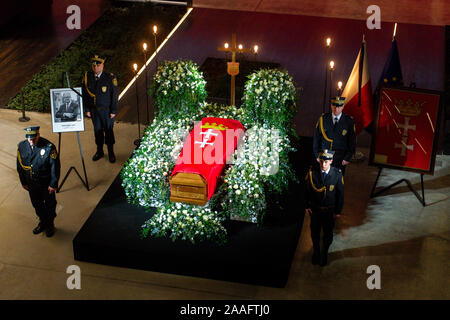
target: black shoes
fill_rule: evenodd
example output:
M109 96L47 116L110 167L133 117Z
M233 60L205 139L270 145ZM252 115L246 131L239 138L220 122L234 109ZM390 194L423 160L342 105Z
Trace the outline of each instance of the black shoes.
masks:
M313 249L312 262L313 265L318 265L322 266L322 267L327 265L328 255L328 248L327 250Z
M110 163L114 163L116 160L115 153L114 155L113 147L108 146L108 158ZM97 161L105 156L103 150L99 149L97 149L97 151L93 157L92 159L93 161Z
M112 146L108 146L108 155L109 161L110 163L114 163L116 160L115 154L114 153L113 148Z
M320 258L320 266L322 266L322 267L327 265L328 251L327 249L326 251L322 252Z
M37 227L33 229L33 234L39 234L45 231L47 237L51 237L53 236L55 232L55 228L53 223L52 223L46 227L45 227L43 223L40 222Z
M39 223L37 227L33 229L33 234L39 234L43 232L44 230L45 232L45 228L42 223Z
M52 237L54 235L55 231L55 229L54 224L52 224L48 226L45 231L46 232L46 236L48 237Z
M104 156L104 154L102 150L97 150L97 151L93 157L92 160L95 161L99 160L100 159Z
M312 264L314 265L318 265L320 262L320 256L317 254L318 255L314 254L313 253L312 260Z

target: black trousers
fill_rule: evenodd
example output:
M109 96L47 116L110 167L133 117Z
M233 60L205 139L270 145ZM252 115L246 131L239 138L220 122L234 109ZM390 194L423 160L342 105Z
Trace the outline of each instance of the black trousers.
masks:
M333 161L331 165L336 168L341 169L343 176L345 175L345 170L347 166L346 165L342 165L342 161L344 160L345 152L342 150L335 150L335 153L333 157Z
M39 218L41 223L45 226L53 224L54 219L56 216L56 198L55 193L49 194L48 186L43 186L39 185L29 184L29 194L33 207L35 208L36 214Z
M115 139L113 130L114 122L114 118L110 118L109 108L99 108L91 110L91 116L94 128L95 142L98 148L102 148L104 144L111 146L115 143Z
M328 210L312 209L310 225L311 232L311 236L313 244L314 250L320 250L320 240L321 230L323 230L323 245L322 250L327 251L329 247L333 241L333 230L335 223L335 221L332 210Z

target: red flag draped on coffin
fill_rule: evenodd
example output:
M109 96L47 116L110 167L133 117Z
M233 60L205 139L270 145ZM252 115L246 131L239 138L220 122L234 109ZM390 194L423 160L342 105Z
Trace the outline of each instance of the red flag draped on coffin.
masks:
M225 165L238 146L238 143L243 136L245 131L244 127L238 120L210 117L202 119L194 128L190 133L186 139L182 150L171 175L171 201L184 202L203 205L211 198L215 191L217 185L217 181L222 172Z

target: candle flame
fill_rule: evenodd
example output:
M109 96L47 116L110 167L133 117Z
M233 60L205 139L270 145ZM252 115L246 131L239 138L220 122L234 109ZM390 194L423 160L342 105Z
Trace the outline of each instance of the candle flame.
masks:
M335 65L334 61L330 61L330 69L334 69L334 65Z

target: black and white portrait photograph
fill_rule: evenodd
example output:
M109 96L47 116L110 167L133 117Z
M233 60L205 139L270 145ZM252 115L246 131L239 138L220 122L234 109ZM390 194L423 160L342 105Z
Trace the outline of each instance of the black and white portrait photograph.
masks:
M70 88L61 88L59 89L50 89L50 93L52 117L53 132L63 132L84 131L83 111L82 100L80 96ZM73 88L81 94L81 88Z

